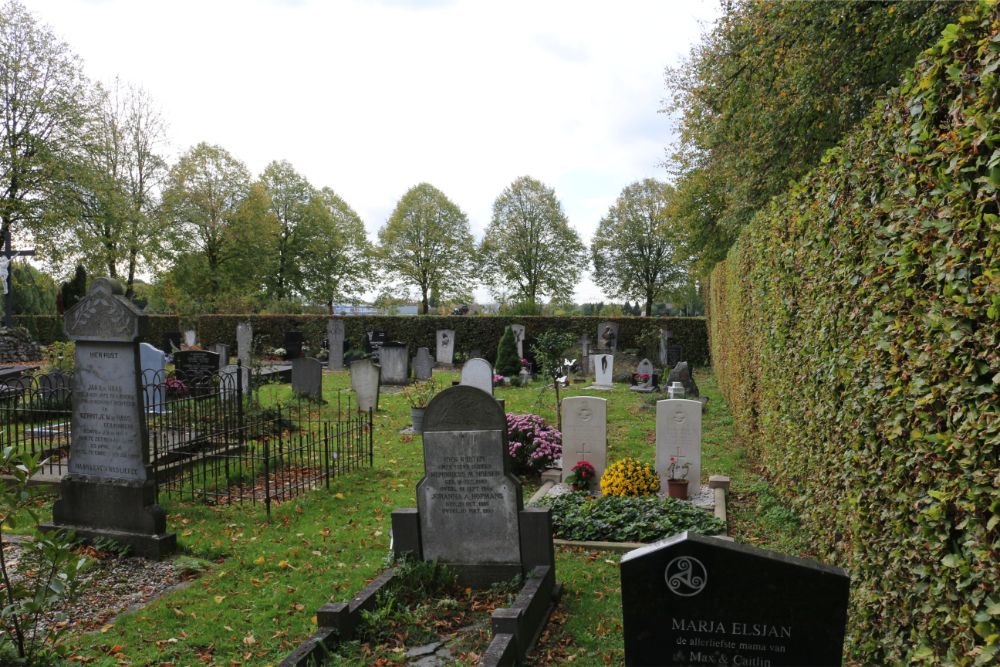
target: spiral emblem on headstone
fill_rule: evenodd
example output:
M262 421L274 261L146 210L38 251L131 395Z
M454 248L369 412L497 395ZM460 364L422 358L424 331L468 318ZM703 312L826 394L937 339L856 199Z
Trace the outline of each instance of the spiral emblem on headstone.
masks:
M674 594L681 596L688 597L696 595L703 590L707 582L707 570L700 561L693 557L681 556L670 561L665 570L665 580L668 587Z

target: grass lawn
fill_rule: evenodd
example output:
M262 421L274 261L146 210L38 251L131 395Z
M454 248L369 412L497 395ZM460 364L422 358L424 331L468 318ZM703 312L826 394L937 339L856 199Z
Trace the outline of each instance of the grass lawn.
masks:
M415 506L414 487L423 474L420 437L399 434L409 423L409 409L399 392L382 394L380 411L375 416L375 460L373 469L355 471L331 481L330 491L319 490L275 507L269 524L261 506L209 507L193 503L165 502L169 529L176 532L183 553L213 562L207 571L184 587L169 593L143 608L123 615L97 632L69 637L76 661L93 665L276 665L315 628L314 610L329 600L347 601L386 566L389 554L390 513L394 508ZM557 551L557 576L565 585L565 595L533 658L538 665L568 662L585 666L623 663L618 554L559 547ZM764 478L754 471L743 449L734 441L731 418L710 372L697 372L696 381L710 400L703 427L703 475L726 474L732 478L731 533L739 540L798 555L809 553L795 519L771 493ZM611 392L587 392L581 384L570 387L564 395L594 394L609 400L609 461L628 455L654 462L655 400L619 385ZM535 412L555 424L554 393L537 385L524 388L498 388L496 397L505 399L508 412ZM333 400L336 389L350 386L348 373L326 374L324 389ZM444 388L458 373L435 373ZM538 482L525 482L525 501ZM476 664L470 656L460 664Z

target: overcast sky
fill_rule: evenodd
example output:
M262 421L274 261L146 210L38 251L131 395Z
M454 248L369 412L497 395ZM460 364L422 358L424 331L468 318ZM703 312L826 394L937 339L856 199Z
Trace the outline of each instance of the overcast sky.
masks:
M106 82L117 76L148 89L168 124L170 160L200 140L224 146L258 175L270 160L286 159L316 187L330 186L360 214L373 241L404 191L425 180L438 188L466 212L478 241L490 220L494 198L518 176L529 175L554 188L573 227L588 245L600 219L624 186L643 178L667 179L661 164L674 127L670 118L658 112L665 96L664 67L678 63L719 13L718 0L519 1L381 0L23 0L33 14L51 27L83 60L87 76ZM577 288L577 302L607 300L588 278Z

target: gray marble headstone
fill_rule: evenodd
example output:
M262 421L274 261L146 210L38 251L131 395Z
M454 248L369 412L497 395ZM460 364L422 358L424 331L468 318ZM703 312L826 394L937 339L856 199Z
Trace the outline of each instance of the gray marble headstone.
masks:
M425 474L416 489L424 560L439 560L461 570L482 570L486 576L505 571L516 574L521 563L519 524L519 512L524 507L520 482L510 473L505 414L491 395L470 386L455 386L440 392L429 404L424 415L423 446Z
M493 370L491 365L485 359L477 358L472 358L463 365L461 372L461 385L476 387L492 396L493 394Z
M417 349L417 353L413 360L414 373L416 380L427 380L432 379L435 360L430 353L429 348L422 347Z
M75 342L75 365L72 404L69 473L60 484L60 497L53 509L53 523L42 526L44 530L70 528L83 538L105 537L130 546L141 556L162 556L177 547L175 534L165 534L166 520L163 510L155 503L156 486L151 474L138 342L146 317L123 293L122 285L106 278L96 278L91 283L87 295L64 314L64 329L67 337Z
M293 392L297 394L307 396L316 400L322 400L322 364L317 359L310 357L299 357L292 360L291 383Z
M185 330L183 333L183 341L186 346L190 347L196 345L197 341L197 336L195 330Z
M617 351L618 343L619 325L614 322L603 322L598 327L596 349L601 352L609 352L613 354Z
M592 363L594 368L595 378L594 386L609 389L613 387L613 380L614 358L612 354L597 354L592 356Z
M408 350L405 344L387 342L379 349L379 363L381 367L381 384L386 385L406 385L409 381L409 361Z
M637 384L630 387L631 390L644 393L648 393L653 391L653 378L654 368L652 363L647 359L642 359L637 367L636 373L639 377ZM641 379L643 375L647 376L645 380Z
M700 490L701 458L701 433L702 405L700 401L683 399L666 399L657 402L656 415L656 445L655 468L661 480L661 491L667 491L668 471L672 456L676 458L678 472L687 463L688 496L696 496Z
M436 358L438 364L449 365L453 365L455 344L455 330L438 330L436 334Z
M520 324L511 324L510 327L514 335L519 360L520 359L524 358L523 345L525 337L525 326Z
M345 323L343 319L335 318L327 321L328 357L328 368L332 370L341 370L344 366L344 358L343 349L345 337Z
M165 386L166 374L165 370L166 360L166 354L161 350L150 344L144 342L139 344L141 376L141 382L143 386L144 404L145 410L157 414L165 412L166 395Z
M580 337L581 358L581 372L585 375L589 375L591 372L591 342L589 336L584 335Z
M599 491L600 487L599 483L607 463L607 400L588 396L576 396L563 399L562 404L562 481L571 474L573 466L580 461L587 461L594 466L596 474L590 489Z
M378 409L380 378L380 367L370 359L362 359L351 363L350 368L352 390L355 392L356 407L361 411L366 412L370 409L374 410Z

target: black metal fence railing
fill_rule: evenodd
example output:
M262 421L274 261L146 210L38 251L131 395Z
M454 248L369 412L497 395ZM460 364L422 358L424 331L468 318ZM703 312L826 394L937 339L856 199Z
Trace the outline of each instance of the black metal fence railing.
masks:
M167 497L218 504L263 504L269 514L273 502L282 502L315 488L328 487L332 477L373 464L373 422L371 413L354 410L349 393L337 392L336 401L326 404L292 394L286 385L266 385L249 392L249 377L238 364L216 373L190 374L179 379L148 370L142 379L142 395L151 464L159 493ZM68 471L71 418L72 376L49 374L21 378L0 384L0 445L47 459L41 481L55 482Z

